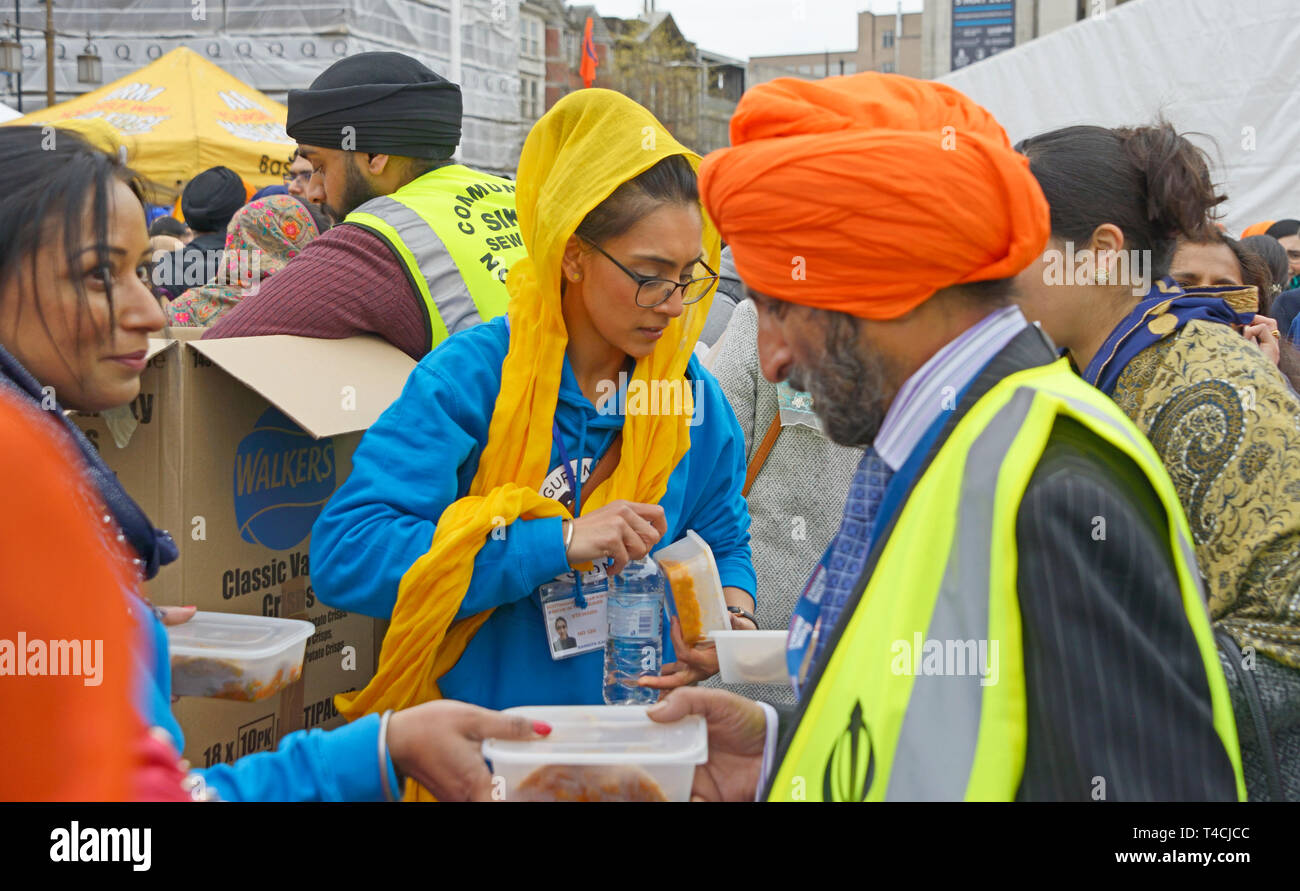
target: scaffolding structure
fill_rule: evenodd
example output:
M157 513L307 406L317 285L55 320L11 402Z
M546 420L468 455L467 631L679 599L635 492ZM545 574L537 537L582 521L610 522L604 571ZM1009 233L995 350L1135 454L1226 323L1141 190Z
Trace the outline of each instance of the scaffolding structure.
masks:
M292 4L257 0L63 0L55 6L55 21L60 32L85 33L102 58L104 83L123 77L178 46L186 46L277 101L285 102L288 90L304 88L337 58L368 51L397 51L416 57L438 73L461 85L464 101L463 137L457 156L464 164L498 174L513 175L521 141L518 0L296 0ZM45 41L24 35L23 110L30 112L46 106ZM96 87L77 83L76 58L88 42L60 36L55 41L55 83L58 102L67 100ZM44 17L44 0L19 0L23 26ZM0 100L12 105L16 97L11 84ZM450 36L458 29L462 38L454 44Z

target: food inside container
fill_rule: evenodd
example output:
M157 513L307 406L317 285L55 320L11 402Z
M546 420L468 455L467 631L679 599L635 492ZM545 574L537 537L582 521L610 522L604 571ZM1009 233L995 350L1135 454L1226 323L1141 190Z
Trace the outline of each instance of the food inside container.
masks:
M172 667L172 690L175 695L254 701L268 698L299 679L302 672L306 642L316 629L308 621L197 611L189 622L167 628Z
M716 645L722 683L739 684L743 683L788 686L790 681L786 657L787 632L783 630L769 631L752 631L731 630L716 632L711 636Z
M484 757L491 763L494 774L505 779L504 801L689 801L695 766L707 761L707 730L703 718L695 714L673 724L659 724L647 718L645 706L542 706L508 708L505 713L548 723L553 731L544 739L529 741L486 740L482 747Z
M530 772L520 784L513 800L540 802L570 801L581 802L595 801L606 802L663 802L668 800L660 786L649 773L639 767L612 765L546 765Z
M653 555L667 581L668 593L666 602L672 612L681 621L683 638L686 644L693 647L702 640L710 638L713 632L731 629L730 618L719 574L710 548L706 542L692 530L688 530L685 537L660 550Z

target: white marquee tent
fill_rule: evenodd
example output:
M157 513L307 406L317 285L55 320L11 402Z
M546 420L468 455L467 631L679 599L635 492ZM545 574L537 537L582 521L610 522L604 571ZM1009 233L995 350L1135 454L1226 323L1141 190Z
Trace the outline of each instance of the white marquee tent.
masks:
M1300 218L1300 2L1296 0L1138 0L941 78L988 108L1004 126L1013 141L1064 126L1084 123L1114 126L1148 123L1162 115L1181 131L1206 134L1193 139L1215 160L1215 179L1226 188L1229 199L1223 220L1234 235L1247 225L1263 219Z

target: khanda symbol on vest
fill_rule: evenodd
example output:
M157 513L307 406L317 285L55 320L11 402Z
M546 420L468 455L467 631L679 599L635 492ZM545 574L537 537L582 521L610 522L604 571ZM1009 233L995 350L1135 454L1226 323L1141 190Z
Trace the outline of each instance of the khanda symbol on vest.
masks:
M823 777L823 801L848 801L865 802L872 783L875 769L870 733L863 719L861 703L855 702L847 728L836 741L828 758Z

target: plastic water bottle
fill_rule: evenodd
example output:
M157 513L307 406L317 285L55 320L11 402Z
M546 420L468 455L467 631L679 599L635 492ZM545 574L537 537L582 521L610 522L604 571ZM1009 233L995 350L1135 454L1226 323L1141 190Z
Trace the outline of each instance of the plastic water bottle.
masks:
M654 561L648 558L629 562L622 572L610 579L607 602L608 633L605 652L604 700L606 704L652 704L659 699L659 690L637 686L639 677L659 675L662 662L662 621L665 593L665 583Z

